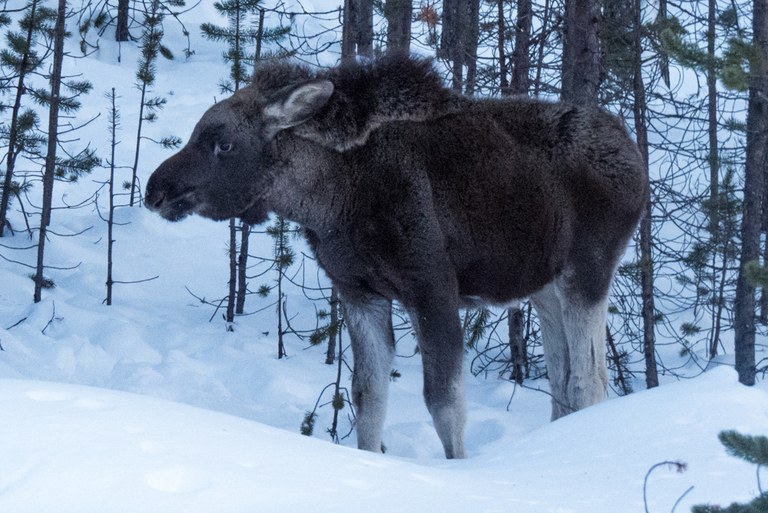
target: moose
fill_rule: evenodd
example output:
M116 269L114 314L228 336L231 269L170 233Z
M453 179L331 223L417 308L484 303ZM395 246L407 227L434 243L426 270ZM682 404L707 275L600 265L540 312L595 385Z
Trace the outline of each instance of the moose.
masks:
M319 70L288 61L267 61L256 66L252 83L211 107L197 123L186 146L162 163L147 180L145 206L172 222L194 213L217 221L236 217L249 224L264 223L273 212L301 225L319 263L341 295L354 358L352 384L358 448L380 452L394 345L391 302L396 301L407 311L414 328L423 362L423 394L447 458L464 458L463 335L459 309L484 304L502 305L530 297L539 318L555 419L603 400L608 390L604 340L609 290L617 264L643 212L649 179L642 158L619 119L599 108L521 98L475 99L459 95L446 88L429 60L404 56Z

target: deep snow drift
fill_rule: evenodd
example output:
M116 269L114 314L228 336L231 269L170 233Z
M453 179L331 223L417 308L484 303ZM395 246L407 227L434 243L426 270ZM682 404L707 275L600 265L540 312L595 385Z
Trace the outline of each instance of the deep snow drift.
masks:
M719 428L734 428L753 433L767 432L766 392L738 386L733 371L718 369L694 380L604 403L517 437L507 436L474 440L472 457L465 461L409 460L389 455L376 455L334 445L247 420L153 398L102 389L27 380L0 380L0 452L3 462L0 477L0 510L20 513L42 511L77 512L157 511L170 512L250 511L396 511L489 512L495 511L612 513L618 511L642 511L643 476L653 463L673 459L687 463L689 471L680 474L667 467L657 470L648 481L649 511L669 511L678 497L694 484L678 511L700 501L721 502L748 498L755 492L753 467L726 456L715 438ZM478 419L471 420L470 431L480 429ZM515 424L515 415L507 415L506 423Z

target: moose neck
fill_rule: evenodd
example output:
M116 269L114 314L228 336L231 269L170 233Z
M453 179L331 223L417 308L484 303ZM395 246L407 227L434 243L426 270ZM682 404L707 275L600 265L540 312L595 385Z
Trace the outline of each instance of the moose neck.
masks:
M277 157L275 179L272 186L271 203L272 210L277 214L298 223L311 230L319 232L326 230L342 215L344 200L344 186L348 181L341 171L343 156L339 153L287 132L279 134L275 140L274 150Z

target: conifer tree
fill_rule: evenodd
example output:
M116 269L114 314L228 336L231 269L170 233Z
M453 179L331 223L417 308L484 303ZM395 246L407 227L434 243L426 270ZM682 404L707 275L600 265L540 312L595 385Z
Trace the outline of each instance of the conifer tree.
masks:
M10 32L6 35L8 47L0 51L0 66L10 71L10 78L15 77L15 92L11 113L10 124L6 132L4 125L0 134L7 141L7 148L0 206L0 236L3 236L7 222L7 214L11 194L19 191L21 186L13 181L17 157L24 152L36 154L45 137L35 129L38 121L37 113L31 108L22 109L22 100L29 90L29 76L42 66L48 52L41 56L36 49L38 38L42 35L50 38L53 28L50 24L55 20L56 11L39 5L39 0L33 0L28 4L27 11L20 21L21 32Z
M277 273L276 284L276 289L278 298L276 311L278 318L277 334L278 338L278 359L282 358L287 355L283 338L285 333L285 299L283 288L285 281L285 276L286 270L295 262L295 253L289 243L289 233L292 232L290 223L279 215L267 230L267 232L274 240L273 252L275 267Z
M66 0L59 0L54 33L53 66L52 65L50 104L49 103L48 145L43 183L43 208L39 230L36 272L35 276L34 303L41 302L41 293L44 282L44 253L47 229L50 219L54 175L56 164L56 154L58 139L58 122L60 103L60 93L62 77L62 68L64 53L65 21L66 11Z
M724 431L718 434L718 438L725 447L729 454L759 466L768 466L768 437L743 435L735 431ZM744 504L734 503L726 508L714 505L697 505L692 508L692 513L768 513L768 493L763 493L748 503Z
M169 60L173 59L173 54L167 47L162 44L163 32L164 7L159 0L152 0L149 8L144 17L144 30L141 37L140 44L141 57L140 57L136 74L137 82L136 86L140 93L139 117L137 127L134 160L130 185L130 197L129 204L133 207L137 197L141 197L137 179L141 143L146 137L142 136L143 122L154 122L157 118L157 112L162 109L167 102L162 96L147 98L156 79L156 61L160 55ZM175 148L179 146L181 141L177 136L167 136L158 141L164 148Z
M741 230L741 253L740 270L737 280L734 314L736 368L741 384L754 385L756 372L755 353L755 287L747 278L749 262L758 261L760 254L760 244L764 205L768 181L765 177L765 170L768 165L768 0L754 0L752 25L754 56L750 59L749 82L749 96L747 120L747 138L743 210Z
M115 88L112 88L108 98L110 102L109 117L110 115L108 127L111 139L110 150L110 158L108 162L110 171L108 185L108 214L107 221L108 225L107 242L107 272L106 287L107 289L105 302L108 306L112 304L113 274L113 238L114 216L115 206L114 202L115 196L115 150L118 143L117 138L117 132L120 122L120 116L116 104L116 97Z
M28 90L37 103L48 108L47 146L43 176L42 209L38 234L36 271L33 279L35 283L34 302L40 302L42 288L49 286L50 281L44 277L45 244L51 219L54 181L57 179L71 181L75 181L83 175L91 172L101 161L89 146L76 153L70 152L60 140L59 135L64 132L60 127L59 118L61 114L72 114L80 108L79 96L88 93L92 87L89 81L81 80L73 80L63 75L64 47L64 40L67 34L66 29L67 5L66 0L59 0L53 32L53 61L49 76L50 88L37 88ZM60 144L63 156L58 155L57 151Z
M261 58L262 43L274 42L283 38L288 32L289 28L265 29L264 24L264 11L261 0L224 0L214 4L217 11L228 19L229 24L225 27L209 23L203 23L200 28L205 38L215 41L227 43L227 50L223 55L224 61L230 64L230 78L220 82L220 90L225 93L234 93L249 82L250 76L247 70L252 68L255 61ZM239 228L236 219L229 219L229 247L228 251L230 272L229 289L226 312L226 320L229 324L234 321L234 314L243 314L247 289L247 278L246 273L249 242L250 226L241 222ZM259 19L255 29L249 27L249 19L255 16ZM238 228L241 234L239 253L237 246L237 234ZM248 51L249 46L254 48L253 53Z
M384 13L387 20L387 53L401 53L406 55L410 53L411 24L413 4L412 0L387 0L384 5Z

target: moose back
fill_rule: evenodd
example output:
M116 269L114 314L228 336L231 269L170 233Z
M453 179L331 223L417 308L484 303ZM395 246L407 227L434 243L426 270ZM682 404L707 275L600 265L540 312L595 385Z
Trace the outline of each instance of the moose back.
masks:
M185 147L160 165L147 182L146 206L173 222L193 213L216 220L238 217L250 224L263 223L271 212L301 224L320 264L341 294L354 356L353 389L358 447L380 452L391 362L394 354L391 303L396 300L407 310L416 333L423 362L425 401L448 458L464 457L463 338L458 309L477 304L502 304L530 296L539 316L552 398L553 419L603 400L607 387L604 336L608 294L615 268L642 213L648 180L643 160L618 119L599 109L525 99L468 99L446 90L428 61L406 58L389 58L319 72L288 62L269 62L256 67L253 83L210 108L199 121Z

